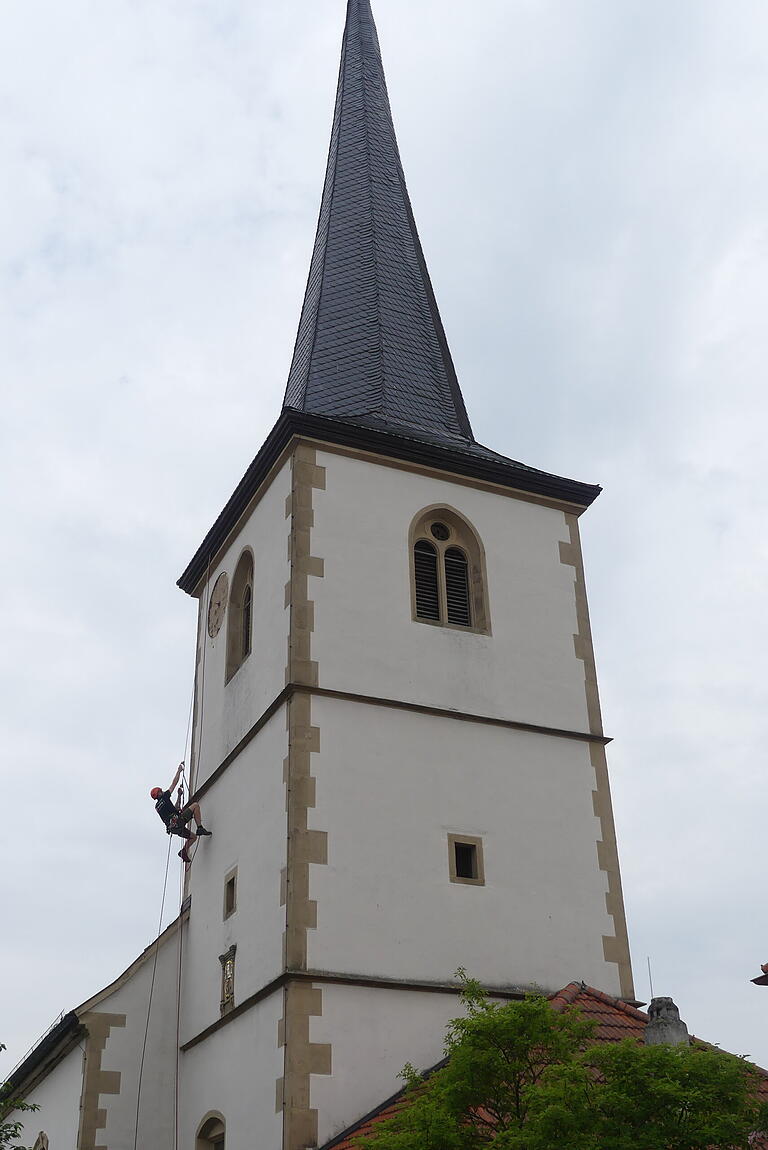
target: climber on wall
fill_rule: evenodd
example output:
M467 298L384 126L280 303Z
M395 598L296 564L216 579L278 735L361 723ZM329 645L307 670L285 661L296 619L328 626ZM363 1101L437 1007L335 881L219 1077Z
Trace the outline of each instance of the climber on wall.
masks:
M171 794L181 777L184 767L183 761L179 766L168 791L157 786L152 788L150 794L155 803L155 809L165 825L168 834L174 834L186 840L178 855L187 865L191 861L188 854L188 847L200 836L210 836L211 832L203 826L199 803L193 802L183 805L174 803ZM194 817L196 825L196 833L192 832L188 825Z

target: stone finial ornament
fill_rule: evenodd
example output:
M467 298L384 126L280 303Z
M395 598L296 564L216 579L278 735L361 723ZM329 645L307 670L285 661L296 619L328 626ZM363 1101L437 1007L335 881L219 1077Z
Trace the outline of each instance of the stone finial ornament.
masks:
M644 1041L646 1045L668 1044L673 1045L687 1045L691 1042L686 1024L680 1019L679 1011L672 998L666 997L657 997L652 999L648 1011L649 1021L645 1028Z

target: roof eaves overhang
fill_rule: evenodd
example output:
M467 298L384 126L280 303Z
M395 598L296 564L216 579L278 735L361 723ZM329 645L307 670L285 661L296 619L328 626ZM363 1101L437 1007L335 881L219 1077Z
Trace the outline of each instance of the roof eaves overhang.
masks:
M438 441L396 429L385 429L285 407L260 450L178 581L178 586L190 595L195 595L208 566L220 551L233 529L293 438L307 438L473 479L493 485L567 505L577 514L587 508L599 495L601 488L529 468L500 456L476 451L473 445L462 446Z
M188 908L186 904L182 908L180 915L170 922L156 939L147 946L116 979L77 1007L75 1013L82 1019L103 1002L127 984L146 962L154 958L161 948L173 938L177 932L181 923L188 919Z
M87 1014L126 983L176 932L180 922L188 917L188 911L183 908L181 915L172 921L163 931L131 964L120 976L90 999L66 1014L52 1027L13 1071L0 1090L0 1116L3 1111L3 1104L14 1098L22 1097L37 1085L79 1042L87 1032Z
M404 1100L408 1092L409 1086L404 1086L397 1091L383 1102L344 1130L336 1134L322 1146L321 1150L333 1150L355 1134L359 1134L363 1128L398 1103ZM448 1058L446 1056L429 1068L421 1072L421 1078L425 1081L448 1064Z
M61 1018L30 1052L24 1060L16 1067L0 1090L0 1117L8 1111L8 1105L14 1098L23 1097L63 1059L78 1043L85 1029L75 1011L70 1011Z

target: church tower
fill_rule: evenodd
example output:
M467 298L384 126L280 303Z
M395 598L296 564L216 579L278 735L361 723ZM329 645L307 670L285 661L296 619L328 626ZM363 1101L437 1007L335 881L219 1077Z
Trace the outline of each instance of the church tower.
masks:
M575 978L630 1001L634 997L578 526L600 488L542 472L502 456L475 441L445 336L406 189L369 0L349 0L328 164L311 267L282 414L178 583L199 601L192 788L215 835L194 856L182 923L179 1144L293 1150L322 1145L394 1091L405 1061L425 1068L440 1059L445 1022L457 1013L456 970L462 966L496 995L513 997L534 986L553 992Z

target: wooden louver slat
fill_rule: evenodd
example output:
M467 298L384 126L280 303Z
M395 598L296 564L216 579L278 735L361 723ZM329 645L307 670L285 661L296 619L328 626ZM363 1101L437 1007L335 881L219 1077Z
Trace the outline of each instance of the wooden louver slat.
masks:
M454 547L446 550L444 558L446 594L448 622L455 625L464 626L471 626L471 612L467 557L460 549Z
M437 551L429 542L420 539L414 546L414 568L416 603L416 614L418 618L440 621L440 614L438 582Z

